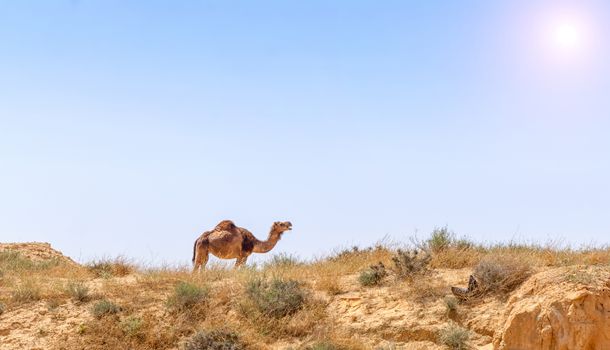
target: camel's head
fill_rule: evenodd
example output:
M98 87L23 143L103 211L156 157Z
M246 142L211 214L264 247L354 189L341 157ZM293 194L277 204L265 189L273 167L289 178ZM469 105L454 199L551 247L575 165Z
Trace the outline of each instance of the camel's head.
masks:
M285 222L274 222L272 229L276 232L281 234L283 232L292 230L292 226L291 222L287 221Z

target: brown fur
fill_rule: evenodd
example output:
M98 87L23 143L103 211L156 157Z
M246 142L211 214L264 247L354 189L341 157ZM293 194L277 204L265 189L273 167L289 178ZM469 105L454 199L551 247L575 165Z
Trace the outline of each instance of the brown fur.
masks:
M292 224L289 222L275 222L272 226L267 241L259 241L251 232L243 228L236 226L231 220L222 220L213 230L204 232L194 243L192 260L194 264L194 271L206 266L210 253L222 259L236 259L236 267L243 265L247 259L253 252L260 253L265 253L271 250L280 239L283 233L291 229Z

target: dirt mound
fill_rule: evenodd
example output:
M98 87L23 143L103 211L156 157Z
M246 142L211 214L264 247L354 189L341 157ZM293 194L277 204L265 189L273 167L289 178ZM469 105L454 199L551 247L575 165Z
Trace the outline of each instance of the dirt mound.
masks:
M437 269L427 280L395 285L391 283L373 288L364 288L357 285L357 276L347 276L342 279L342 289L350 292L339 295L329 303L328 312L333 317L335 326L348 334L358 334L370 341L369 348L376 348L381 345L386 345L391 348L402 349L447 349L438 340L439 332L446 326L455 322L449 317L443 297L451 295L449 287L468 279L471 269L451 270ZM493 300L474 307L460 308L459 324L470 327L470 345L474 350L491 343L494 331L497 327L497 316L504 305ZM424 284L417 289L416 284Z
M506 306L505 321L502 330L494 341L495 348L502 350L518 349L523 350L543 350L582 349L595 350L610 349L610 267L565 267L542 272L532 277L513 293Z
M26 243L0 243L0 252L13 251L17 252L22 256L28 259L36 262L53 260L64 263L78 265L78 264L68 257L63 255L62 253L52 248L49 243L35 242L30 242Z

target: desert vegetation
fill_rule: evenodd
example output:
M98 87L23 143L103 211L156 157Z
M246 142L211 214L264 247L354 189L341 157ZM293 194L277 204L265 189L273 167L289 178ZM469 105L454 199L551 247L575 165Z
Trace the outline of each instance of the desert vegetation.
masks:
M275 256L262 266L250 266L235 270L220 265L208 266L207 270L194 274L189 267L142 268L124 258L98 260L82 265L58 258L40 260L29 257L22 249L0 249L0 325L11 328L10 318L44 314L48 321L40 323L41 329L31 329L31 342L41 343L47 349L105 349L269 349L390 349L412 341L432 349L466 349L490 343L497 329L491 329L509 295L536 273L557 268L568 268L561 281L571 286L588 285L599 280L599 272L610 270L610 249L603 247L577 249L512 243L483 245L459 238L446 227L432 231L428 239L406 245L379 244L369 248L346 248L312 261L301 260L289 255ZM476 278L480 288L475 299L466 303L451 296L451 285L467 285L470 274ZM27 346L9 335L3 337L3 344L14 344L10 349ZM478 326L479 319L488 319ZM494 316L479 316L487 312Z

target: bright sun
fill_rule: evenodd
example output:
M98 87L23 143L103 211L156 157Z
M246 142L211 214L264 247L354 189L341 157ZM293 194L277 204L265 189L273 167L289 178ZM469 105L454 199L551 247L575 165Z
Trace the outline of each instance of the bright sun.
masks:
M582 44L582 29L575 23L571 22L557 23L553 29L552 35L552 39L554 44L558 49L567 50L574 50L579 48Z

